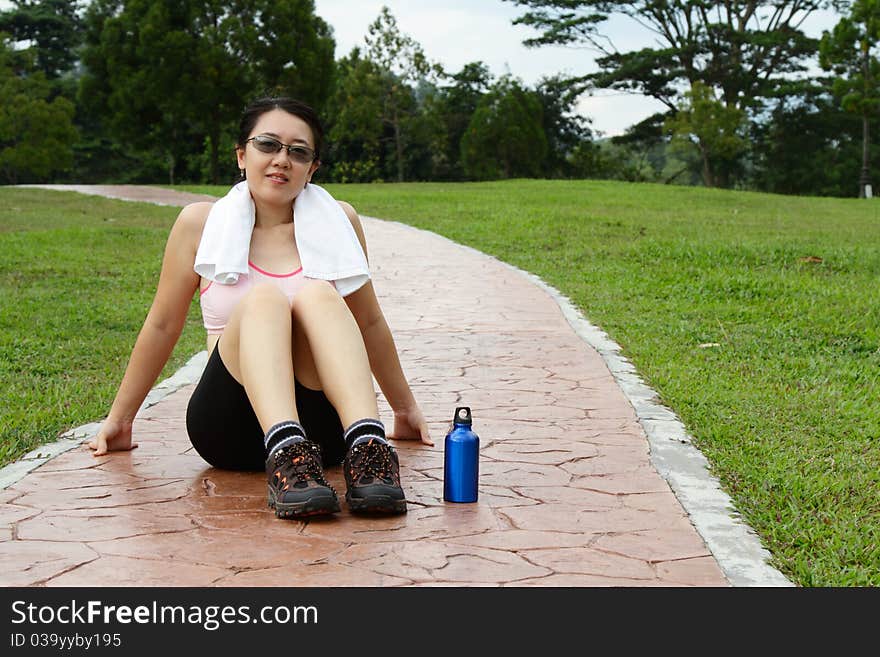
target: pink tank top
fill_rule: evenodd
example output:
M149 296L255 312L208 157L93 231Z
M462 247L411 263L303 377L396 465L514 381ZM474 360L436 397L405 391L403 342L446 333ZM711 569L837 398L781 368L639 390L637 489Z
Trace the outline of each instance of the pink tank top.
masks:
M277 286L292 301L296 293L307 281L302 272L302 267L288 274L274 274L260 269L249 261L249 274L240 276L236 284L232 285L225 285L212 281L200 293L200 303L204 325L209 335L218 335L222 333L235 306L256 283L269 282Z

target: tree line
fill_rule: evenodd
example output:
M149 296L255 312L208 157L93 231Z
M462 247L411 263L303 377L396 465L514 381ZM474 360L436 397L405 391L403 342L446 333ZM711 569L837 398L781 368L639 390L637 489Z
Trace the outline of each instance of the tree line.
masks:
M880 108L880 83L877 45L880 34L880 0L751 0L716 2L701 0L504 0L527 9L514 23L528 25L540 33L525 43L536 48L546 44L583 45L598 53L598 72L570 80L581 88L639 92L660 101L667 108L633 127L616 143L634 148L644 159L633 175L670 180L677 177L711 186L751 188L777 192L844 196L869 192L870 152L876 152L868 126ZM621 53L609 39L603 28L610 17L626 19L651 33L653 45ZM820 10L833 8L841 20L818 39L808 37L800 28L809 17Z
M328 140L318 178L330 182L490 180L515 177L592 178L684 183L811 195L870 195L870 170L879 137L869 128L880 103L876 46L880 21L880 0L732 2L645 0L635 2L507 0L526 9L514 23L529 25L538 35L525 43L533 48L548 44L586 45L599 53L597 73L574 78L556 75L529 86L512 74L494 76L481 60L449 72L430 60L416 41L401 31L386 7L366 29L363 44L337 60L332 27L316 15L313 0L16 0L0 17L0 176L6 182L109 182L230 183L238 174L232 154L238 117L249 99L266 94L289 94L312 104L324 119ZM578 97L595 89L637 92L660 100L666 109L608 140L597 134L576 111ZM617 14L652 31L652 46L620 53L607 38L602 26ZM799 29L807 16L834 4L839 23L816 40Z

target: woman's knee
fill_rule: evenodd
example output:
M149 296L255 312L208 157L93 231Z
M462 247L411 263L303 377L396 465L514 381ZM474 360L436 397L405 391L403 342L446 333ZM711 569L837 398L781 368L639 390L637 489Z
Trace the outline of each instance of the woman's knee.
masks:
M237 303L230 316L223 334L220 340L221 346L220 350L225 362L228 354L223 351L231 344L237 344L240 338L240 330L244 324L250 324L255 320L273 323L281 322L290 317L290 306L287 297L276 287L267 283L262 283L255 286Z
M258 283L244 296L240 302L246 310L255 307L263 309L266 308L279 308L288 310L290 306L287 296L276 286L270 283Z
M334 285L328 281L322 280L309 279L297 292L291 304L291 308L294 313L300 312L321 303L336 303L341 302L342 298Z

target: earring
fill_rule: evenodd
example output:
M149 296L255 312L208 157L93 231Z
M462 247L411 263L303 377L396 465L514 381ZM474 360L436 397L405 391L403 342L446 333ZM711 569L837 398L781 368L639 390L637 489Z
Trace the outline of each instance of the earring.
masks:
M244 179L245 175L245 170L246 169L242 168L240 170L240 178Z

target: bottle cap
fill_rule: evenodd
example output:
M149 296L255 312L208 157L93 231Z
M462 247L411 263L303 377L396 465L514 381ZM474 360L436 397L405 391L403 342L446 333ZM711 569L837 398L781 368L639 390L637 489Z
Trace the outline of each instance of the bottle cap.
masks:
M455 415L453 419L453 423L456 424L471 426L472 424L471 410L470 407L457 407L455 411Z

